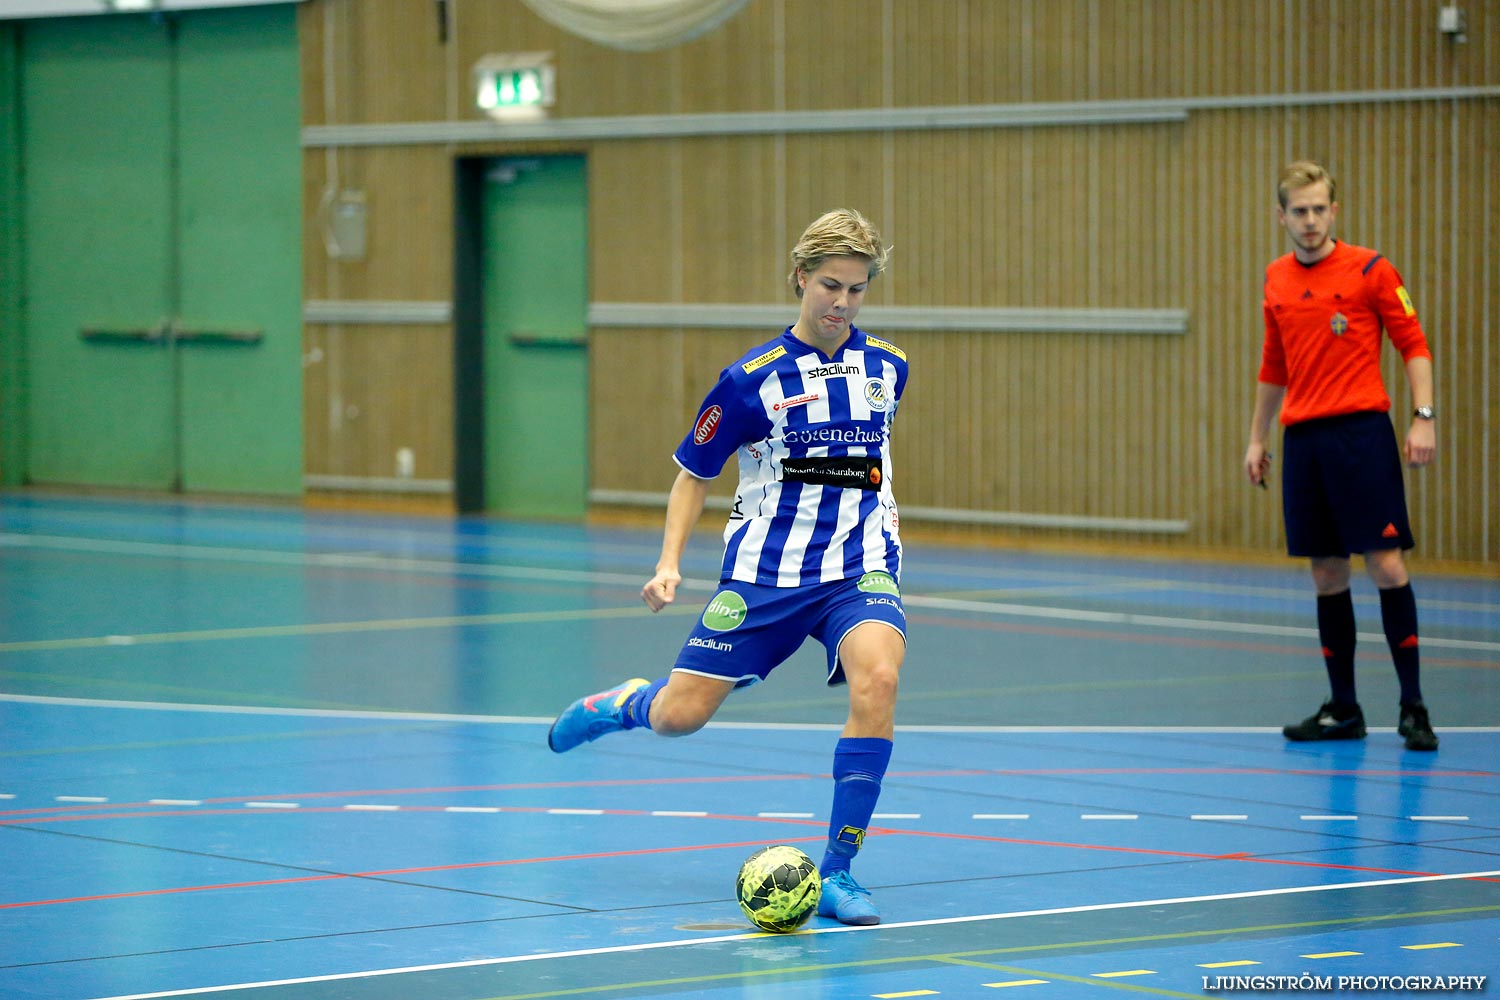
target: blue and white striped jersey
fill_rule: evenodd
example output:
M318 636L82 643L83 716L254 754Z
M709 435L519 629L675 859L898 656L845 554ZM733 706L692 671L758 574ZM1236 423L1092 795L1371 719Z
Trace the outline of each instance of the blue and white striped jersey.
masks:
M784 587L845 579L873 571L886 571L899 581L901 550L898 513L891 487L890 428L907 379L907 357L899 348L852 327L845 343L831 359L797 339L788 327L779 338L754 348L724 370L705 399L695 425L673 455L687 472L702 479L715 479L732 453L739 453L740 484L726 528L721 580Z

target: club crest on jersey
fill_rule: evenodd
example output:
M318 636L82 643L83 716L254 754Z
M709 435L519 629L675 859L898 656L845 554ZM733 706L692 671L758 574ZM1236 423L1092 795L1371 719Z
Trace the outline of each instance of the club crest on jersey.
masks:
M1340 312L1336 312L1330 320L1330 327L1335 336L1342 336L1348 329L1348 319Z
M887 407L886 383L878 379L868 379L864 387L864 397L872 411L884 411Z
M712 439L722 418L723 412L721 407L716 404L704 410L696 422L693 437L694 445L703 445Z

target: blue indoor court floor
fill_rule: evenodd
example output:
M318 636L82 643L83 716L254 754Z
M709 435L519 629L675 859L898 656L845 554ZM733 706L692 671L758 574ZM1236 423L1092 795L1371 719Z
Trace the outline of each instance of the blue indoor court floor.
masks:
M546 724L570 699L632 675L663 674L713 585L719 547L712 531L693 541L680 604L653 617L636 596L658 553L657 530L324 512L285 507L0 494L0 955L0 997L66 1000L170 996L464 1000L562 996L746 998L1212 996L1220 977L1492 977L1500 961L1500 580L1417 573L1426 697L1443 744L1435 754L1406 751L1394 731L1396 694L1372 588L1357 581L1361 697L1372 731L1362 743L1286 744L1278 728L1315 708L1325 689L1304 569L1290 561L1255 566L1064 555L908 542L903 585L910 631L894 758L857 873L881 906L885 924L851 929L818 917L796 935L755 934L733 901L733 876L744 856L770 842L821 852L830 786L827 771L845 696L822 685L821 650L806 646L765 684L734 694L710 729L677 742L634 731L557 756L545 748ZM1359 995L1421 995L1392 987Z

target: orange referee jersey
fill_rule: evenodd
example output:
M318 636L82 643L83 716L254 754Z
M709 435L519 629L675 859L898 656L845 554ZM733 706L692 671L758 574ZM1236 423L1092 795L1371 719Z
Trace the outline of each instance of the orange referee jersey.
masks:
M1396 268L1378 252L1339 241L1330 255L1311 265L1301 264L1291 252L1279 258L1267 268L1263 304L1265 335L1259 381L1287 387L1279 420L1287 426L1312 419L1364 411L1388 412L1391 405L1380 372L1381 326L1405 360L1431 356L1423 330Z

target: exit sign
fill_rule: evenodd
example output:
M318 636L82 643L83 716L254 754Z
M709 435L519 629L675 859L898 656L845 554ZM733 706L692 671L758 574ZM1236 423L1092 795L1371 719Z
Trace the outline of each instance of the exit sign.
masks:
M551 53L510 53L483 57L475 66L476 104L481 111L498 120L523 120L544 117L555 101L555 71L551 63Z

